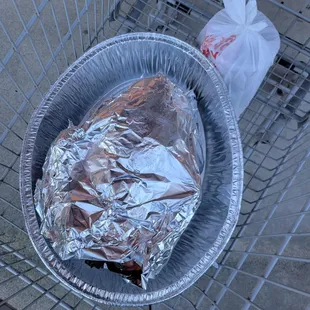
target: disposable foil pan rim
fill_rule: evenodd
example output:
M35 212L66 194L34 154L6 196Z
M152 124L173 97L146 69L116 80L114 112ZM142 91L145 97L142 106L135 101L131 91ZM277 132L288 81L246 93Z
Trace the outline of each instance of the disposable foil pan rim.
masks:
M243 162L240 136L237 126L237 122L228 97L223 79L211 63L196 49L184 42L170 36L152 33L127 34L112 38L101 43L92 48L71 65L58 79L44 97L29 122L22 149L20 165L20 196L27 229L31 241L37 253L50 272L59 280L66 283L73 291L97 302L103 302L108 305L137 306L161 302L179 294L193 284L214 262L220 254L229 240L236 225L240 209L243 180ZM141 294L115 293L93 287L77 277L65 268L61 260L57 258L44 238L39 232L39 225L34 207L32 188L32 155L34 148L36 136L41 122L50 104L61 89L74 73L89 60L104 50L116 45L137 40L142 41L155 41L172 46L185 52L202 66L208 73L218 93L224 111L232 152L232 188L227 218L214 244L195 266L179 280L170 286L154 292L142 292ZM97 291L94 297L93 291Z

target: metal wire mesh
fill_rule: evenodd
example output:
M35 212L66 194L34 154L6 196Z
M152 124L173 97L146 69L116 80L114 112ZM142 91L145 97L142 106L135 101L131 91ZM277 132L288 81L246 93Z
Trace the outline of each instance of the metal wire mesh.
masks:
M239 222L231 240L215 265L193 286L181 295L161 304L152 306L153 310L172 309L310 309L310 242L310 147L308 119L310 111L310 68L310 3L306 0L258 0L259 9L272 20L281 34L281 48L275 64L270 70L252 103L242 116L239 123L243 142L245 167L244 197ZM189 1L121 0L10 0L0 3L0 226L0 309L119 309L102 305L96 305L70 291L47 272L35 254L26 233L19 199L18 186L19 157L23 138L30 116L51 85L68 66L94 44L112 36L133 31L154 31L175 36L193 45L200 30L205 24L222 6L221 1L201 0Z

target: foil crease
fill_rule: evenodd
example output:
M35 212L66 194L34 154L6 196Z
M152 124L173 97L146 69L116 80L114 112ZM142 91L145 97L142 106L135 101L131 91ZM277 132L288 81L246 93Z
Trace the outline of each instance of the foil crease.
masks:
M115 98L104 100L95 106L84 120L77 126L70 125L68 129L61 132L50 148L43 167L43 178L37 182L35 194L35 207L41 219L41 233L50 241L53 248L63 261L73 258L121 263L134 262L141 267L141 279L137 284L146 289L148 280L154 278L167 262L176 243L190 221L200 202L202 178L205 159L205 142L202 125L193 91L185 92L162 75L141 79L130 86L128 90Z

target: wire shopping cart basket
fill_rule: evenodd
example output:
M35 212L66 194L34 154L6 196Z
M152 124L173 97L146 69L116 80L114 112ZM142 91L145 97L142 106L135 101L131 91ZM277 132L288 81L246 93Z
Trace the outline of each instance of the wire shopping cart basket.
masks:
M310 309L310 209L310 134L308 117L310 112L310 0L258 0L259 9L274 23L281 35L281 47L275 63L268 73L255 98L240 119L239 124L243 143L245 176L243 199L239 221L231 239L213 267L189 289L179 296L160 304L134 309L245 309ZM121 309L113 306L98 305L68 289L47 271L35 253L27 236L20 204L18 188L19 156L25 131L31 115L49 88L66 68L88 49L99 42L117 35L130 32L149 31L172 35L195 46L198 33L212 16L222 7L221 1L203 0L184 1L162 0L1 0L0 5L0 195L0 309Z

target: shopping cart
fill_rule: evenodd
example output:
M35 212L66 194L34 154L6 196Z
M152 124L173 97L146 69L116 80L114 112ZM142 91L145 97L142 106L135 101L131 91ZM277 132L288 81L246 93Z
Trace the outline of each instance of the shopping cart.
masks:
M229 243L214 265L196 284L179 296L160 304L137 308L159 310L178 309L310 309L310 146L309 133L310 93L310 0L258 0L259 9L271 19L281 34L281 48L274 65L269 72L254 99L239 121L243 143L245 176L242 208L238 224ZM128 32L149 31L171 35L196 46L196 37L205 24L222 6L221 1L201 0L188 1L156 0L2 0L0 4L0 181L0 309L121 309L116 307L95 304L91 301L69 290L47 271L35 253L27 236L20 204L18 187L19 156L26 127L32 113L46 92L64 70L90 47L105 39Z

